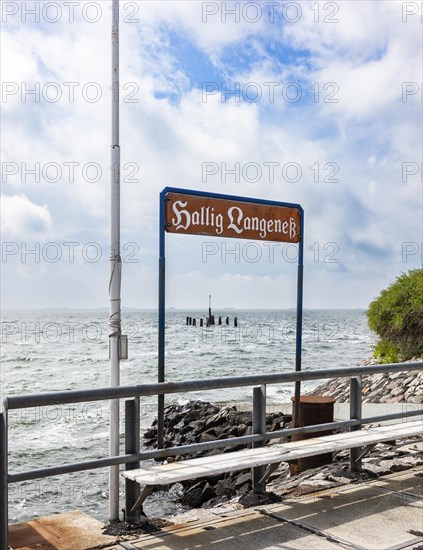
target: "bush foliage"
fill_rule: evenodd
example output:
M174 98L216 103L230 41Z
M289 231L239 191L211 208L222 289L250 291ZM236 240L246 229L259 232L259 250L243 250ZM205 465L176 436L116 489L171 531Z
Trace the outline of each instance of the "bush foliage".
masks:
M367 312L369 326L380 338L375 348L374 356L379 358L384 362L396 362L406 360L415 357L423 357L423 269L415 269L401 275L371 303Z

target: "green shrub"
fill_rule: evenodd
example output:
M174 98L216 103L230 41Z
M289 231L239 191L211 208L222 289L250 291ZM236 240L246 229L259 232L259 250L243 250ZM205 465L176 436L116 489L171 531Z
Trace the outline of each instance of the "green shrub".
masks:
M372 301L367 312L369 326L380 338L375 348L374 356L379 358L384 362L396 362L406 360L416 356L423 357L423 269L415 269L399 276L394 283L380 293L379 297Z

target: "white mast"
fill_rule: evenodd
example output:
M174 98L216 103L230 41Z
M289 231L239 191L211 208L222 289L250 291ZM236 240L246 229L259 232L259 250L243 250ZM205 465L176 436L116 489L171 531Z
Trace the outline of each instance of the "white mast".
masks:
M111 175L111 223L110 246L110 270L109 293L110 305L109 328L110 386L120 386L120 348L121 326L121 267L120 244L120 157L119 134L119 0L112 0L112 127L111 160L112 164ZM119 466L111 466L109 474L109 521L119 520ZM110 433L109 448L110 456L119 456L119 400L110 400Z

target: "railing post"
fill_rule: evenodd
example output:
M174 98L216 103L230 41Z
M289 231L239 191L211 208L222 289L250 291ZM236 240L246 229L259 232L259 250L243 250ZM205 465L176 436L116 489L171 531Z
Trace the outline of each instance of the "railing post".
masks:
M8 550L8 440L7 417L7 411L4 407L0 415L0 550Z
M358 376L350 379L350 419L355 419L360 420L362 417L362 376ZM361 471L361 459L358 458L361 448L359 447L350 449L350 471ZM349 431L361 430L361 426L352 426Z
M134 397L136 398L125 401L125 454L131 454L135 453L139 454L140 450L140 416L139 397ZM125 478L125 521L132 524L140 524L140 509L135 511L131 511L140 494L139 484L134 481ZM140 467L140 461L125 464L125 470L132 470Z
M264 435L266 431L266 387L262 384L261 386L253 388L253 403L252 426L254 434L260 434ZM254 493L264 493L266 490L266 485L265 481L261 481L265 474L266 470L266 466L259 466L252 469L252 485ZM253 448L256 448L264 446L264 441L260 441L256 442L253 442Z

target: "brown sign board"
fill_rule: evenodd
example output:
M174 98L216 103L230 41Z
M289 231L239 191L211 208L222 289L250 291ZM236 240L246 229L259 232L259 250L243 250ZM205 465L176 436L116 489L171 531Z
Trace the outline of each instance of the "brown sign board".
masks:
M166 231L172 233L201 235L217 237L226 237L255 240L297 243L300 239L300 212L298 208L217 198L179 193L169 192L166 196Z

